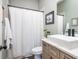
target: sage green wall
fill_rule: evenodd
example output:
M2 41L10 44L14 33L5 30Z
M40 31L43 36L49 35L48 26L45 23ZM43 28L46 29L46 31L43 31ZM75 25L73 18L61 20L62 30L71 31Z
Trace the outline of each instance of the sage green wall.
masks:
M64 0L64 29L65 31L66 24L67 22L71 23L71 19L77 17L78 17L78 0ZM73 28L75 28L77 31L78 27L77 26Z

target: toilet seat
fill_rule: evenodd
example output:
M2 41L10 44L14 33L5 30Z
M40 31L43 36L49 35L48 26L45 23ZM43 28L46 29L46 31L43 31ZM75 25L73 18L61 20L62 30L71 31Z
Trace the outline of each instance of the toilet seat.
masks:
M35 48L32 49L33 54L42 54L42 47L37 47Z

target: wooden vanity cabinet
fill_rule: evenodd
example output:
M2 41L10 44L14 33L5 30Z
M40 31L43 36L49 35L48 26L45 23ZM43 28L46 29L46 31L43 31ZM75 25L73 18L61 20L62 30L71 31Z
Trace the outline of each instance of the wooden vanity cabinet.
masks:
M53 46L43 41L42 43L43 51L42 55L42 59L77 59L75 58L74 58L71 56L67 54Z

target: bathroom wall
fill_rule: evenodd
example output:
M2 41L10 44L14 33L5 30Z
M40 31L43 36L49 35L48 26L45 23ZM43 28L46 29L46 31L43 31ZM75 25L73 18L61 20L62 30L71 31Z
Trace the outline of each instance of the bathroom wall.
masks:
M47 29L51 32L51 34L56 34L58 30L57 30L58 27L57 27L57 15L56 14L57 14L57 2L61 0L10 0L9 1L7 0L7 1L4 1L4 4L5 4L5 2L8 2L6 3L6 6L7 4L14 5L14 6L20 6L20 7L30 8L31 9L41 10L41 11L44 11L45 14L46 14L52 11L55 11L55 23L50 25L45 25L44 27ZM8 13L6 12L6 15L5 16L7 16ZM7 10L6 10L7 11Z
M38 4L38 0L9 0L10 4L9 2L10 5L18 6L22 7L27 8L38 10L39 9Z
M66 24L67 22L71 23L71 19L77 17L78 17L78 0L72 0L74 1L70 0L64 0L64 27L65 25L64 29L65 31ZM74 27L77 31L78 27L77 26Z
M8 17L8 5L7 7L8 4L16 6L20 6L21 7L33 9L38 10L39 9L38 4L38 0L2 0L2 3L5 9L4 10L4 14L5 12L4 16L7 17Z
M41 11L44 11L44 15L52 11L56 12L55 13L55 23L54 24L46 25L44 24L45 29L49 30L51 33L51 34L55 34L59 31L57 30L58 28L57 22L58 24L57 17L57 2L61 0L39 0L39 7ZM45 21L45 19L43 20ZM45 18L45 17L44 16L44 18ZM45 23L46 22L44 22L44 23Z

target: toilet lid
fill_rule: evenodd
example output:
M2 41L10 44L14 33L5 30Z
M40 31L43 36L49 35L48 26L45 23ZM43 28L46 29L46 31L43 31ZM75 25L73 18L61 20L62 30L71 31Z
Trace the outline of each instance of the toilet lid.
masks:
M37 47L35 48L32 49L33 54L42 54L42 47Z

